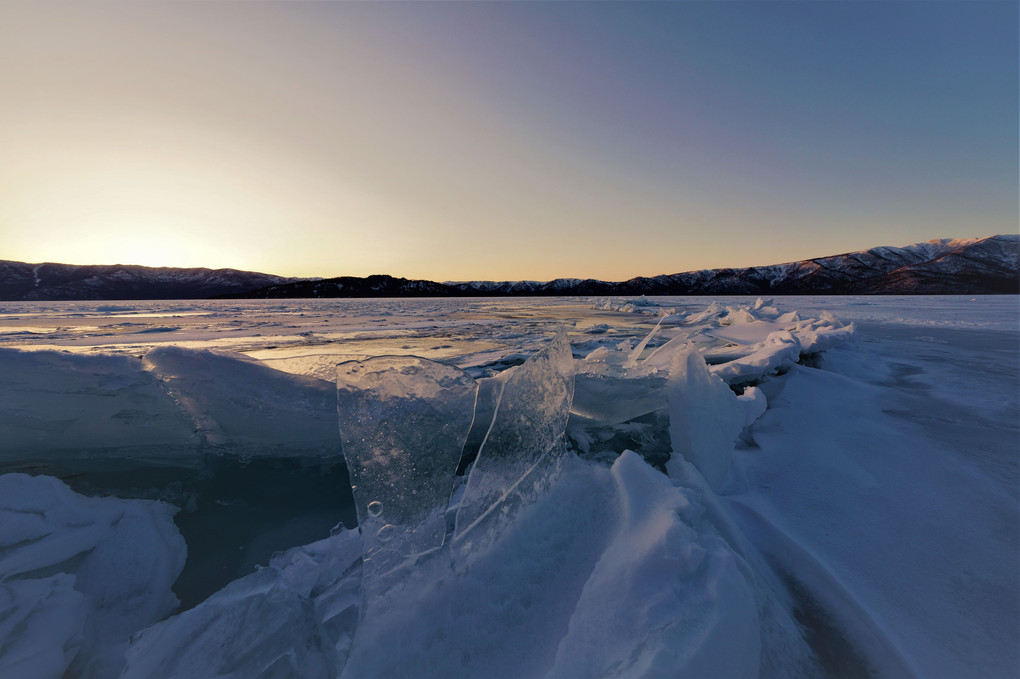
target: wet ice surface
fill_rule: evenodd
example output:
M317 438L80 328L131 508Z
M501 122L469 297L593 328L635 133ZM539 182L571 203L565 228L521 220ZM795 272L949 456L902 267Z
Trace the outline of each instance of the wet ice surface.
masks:
M36 544L10 521L0 522L0 611L0 670L66 676L188 677L335 676L1012 676L1018 664L1018 449L1018 308L1015 297L737 298L218 301L214 302L0 303L0 469L65 480L44 493L27 490L30 476L0 476L13 490L0 498L50 537ZM352 494L347 470L358 468L360 441L367 461L380 449L394 462ZM29 504L51 497L73 509L93 501L71 492L108 497L74 524ZM338 380L339 365L376 367L389 391ZM118 568L152 574L143 581L102 576ZM396 548L380 553L379 530L390 526ZM560 327L571 347L550 361ZM403 485L385 483L390 468Z

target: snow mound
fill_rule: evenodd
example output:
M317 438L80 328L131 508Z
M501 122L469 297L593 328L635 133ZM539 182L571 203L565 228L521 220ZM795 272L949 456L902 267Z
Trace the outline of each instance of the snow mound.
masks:
M616 506L607 544L583 588L547 676L612 677L708 676L751 677L758 675L761 641L753 584L744 575L740 559L703 518L699 504L642 461L635 453L624 451L611 469Z
M22 677L53 677L70 676L102 679L119 674L130 635L168 615L179 603L170 589L185 564L186 547L171 519L177 509L160 502L87 497L76 494L56 478L9 474L0 476L0 597L5 604L1 609L15 615L0 614L0 676Z

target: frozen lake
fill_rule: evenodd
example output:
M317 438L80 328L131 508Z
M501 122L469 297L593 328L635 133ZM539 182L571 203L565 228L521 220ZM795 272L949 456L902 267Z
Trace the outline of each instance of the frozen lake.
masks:
M129 677L380 676L1014 676L1020 663L1020 515L1020 307L1015 296L941 297L595 298L109 302L0 302L0 473L0 595L16 616L0 619L0 675ZM364 476L352 494L348 468ZM118 569L153 576L110 578ZM431 453L450 448L446 463Z
M645 314L624 314L593 309L596 298L500 298L375 300L371 299L78 302L0 302L0 346L27 349L56 348L75 351L138 352L161 343L249 352L266 351L265 356L323 352L358 354L364 343L373 342L369 354L418 352L422 356L462 360L476 348L474 342L512 345L563 325L578 333L604 322L611 334L634 337L654 323L654 316L661 307L680 311L703 308L711 301L727 304L745 304L755 299L744 297L654 297ZM780 306L813 314L827 309L846 322L920 328L1017 332L1018 305L1015 296L780 297ZM432 339L465 343L453 352ZM620 305L635 298L618 298Z

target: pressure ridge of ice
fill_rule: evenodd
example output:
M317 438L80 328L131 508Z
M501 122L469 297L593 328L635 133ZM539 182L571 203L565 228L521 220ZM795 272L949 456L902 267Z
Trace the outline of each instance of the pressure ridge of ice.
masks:
M990 677L1009 665L1016 616L994 591L1016 565L1015 536L1004 524L1016 499L956 470L938 439L900 433L894 402L880 390L892 378L865 371L855 328L826 313L783 312L770 300L685 310L643 299L595 301L596 311L642 317L650 333L624 340L580 327L530 345L526 360L503 356L492 378L469 360L459 367L414 356L383 356L339 363L334 384L321 379L327 357L308 361L309 375L289 374L243 355L172 347L152 349L141 358L0 350L1 395L18 405L0 411L0 434L20 446L0 448L0 456L57 460L102 457L200 462L207 455L330 457L342 452L351 479L358 526L341 526L317 542L291 547L186 611L171 615L177 602L170 590L188 553L165 502L79 496L54 478L0 475L0 676L165 678L344 677L789 677L852 674L954 676L971 665ZM968 553L992 554L986 573L957 577ZM921 525L920 543L891 542L883 523L902 533ZM925 514L924 488L937 489L947 506ZM955 611L952 619L939 613L933 590ZM886 554L899 563L922 560L910 569L890 569ZM949 517L967 516L967 531ZM815 499L811 486L829 489Z

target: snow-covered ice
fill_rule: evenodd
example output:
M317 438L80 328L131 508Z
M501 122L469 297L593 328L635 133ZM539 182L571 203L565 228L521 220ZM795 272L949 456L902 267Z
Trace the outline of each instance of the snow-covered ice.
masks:
M2 677L592 677L1017 676L1020 630L1019 311L1014 297L695 298L225 301L0 304L0 671Z
M186 547L171 519L177 509L161 502L80 496L56 478L12 473L0 476L0 608L0 677L86 677L98 679L118 675L124 663L124 656L131 634L167 616L178 603L170 588L185 565Z

